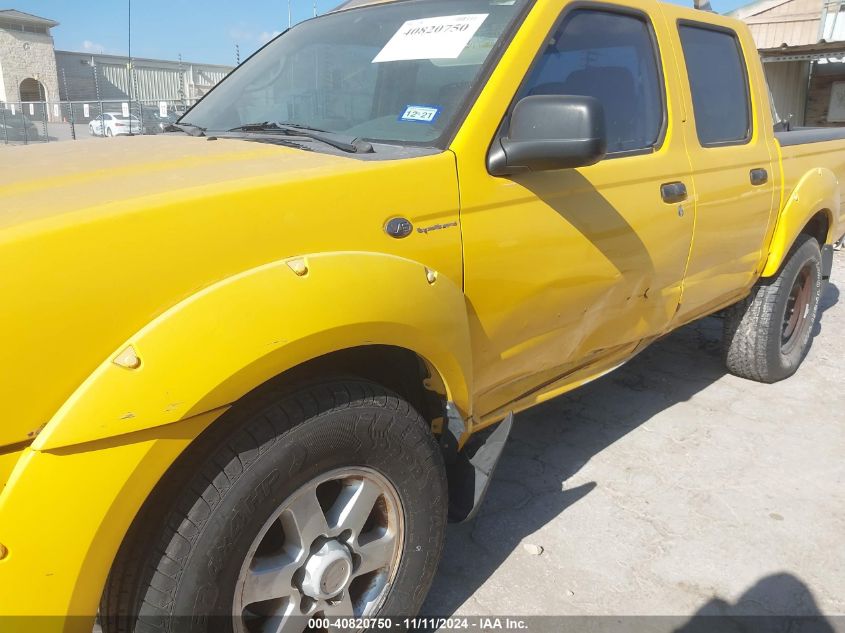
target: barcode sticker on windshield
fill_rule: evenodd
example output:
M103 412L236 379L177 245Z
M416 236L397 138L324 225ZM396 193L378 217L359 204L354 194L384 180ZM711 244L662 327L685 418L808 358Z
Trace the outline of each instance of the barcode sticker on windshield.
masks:
M465 15L442 16L406 21L373 59L373 63L428 59L454 59L460 55L489 14L467 14Z
M433 123L439 114L440 112L440 108L433 106L408 105L398 120L402 121L424 123Z

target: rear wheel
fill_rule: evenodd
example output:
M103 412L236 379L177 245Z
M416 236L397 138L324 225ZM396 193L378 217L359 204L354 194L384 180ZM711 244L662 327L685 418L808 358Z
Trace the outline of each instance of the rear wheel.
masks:
M816 319L821 292L821 256L818 242L810 236L800 235L787 260L776 277L760 281L745 300L728 309L724 322L723 355L727 368L736 375L769 384L790 376L798 369L810 346L812 329Z
M342 381L306 388L225 421L231 430L187 458L192 474L170 502L153 501L142 511L112 570L101 608L106 633L163 630L176 631L215 631L241 633L303 631L311 617L350 617L416 614L427 592L440 557L447 504L445 473L439 448L423 418L401 398L367 381Z

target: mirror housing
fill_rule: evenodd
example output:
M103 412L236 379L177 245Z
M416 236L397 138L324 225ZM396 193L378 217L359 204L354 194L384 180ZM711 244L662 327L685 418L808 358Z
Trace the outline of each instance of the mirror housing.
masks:
M494 142L487 160L489 173L497 177L529 171L544 171L587 166L597 163L605 156L607 143L603 108L600 102L593 97L572 95L537 95L523 98L516 105L511 116L508 133Z

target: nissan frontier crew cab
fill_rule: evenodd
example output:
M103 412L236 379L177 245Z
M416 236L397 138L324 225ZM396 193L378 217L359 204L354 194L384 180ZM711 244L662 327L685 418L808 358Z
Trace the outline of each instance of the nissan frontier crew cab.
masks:
M680 325L724 311L724 357L729 371L755 381L775 382L795 373L807 351L834 243L845 231L841 206L845 130L776 131L762 68L747 28L735 19L649 0L355 0L328 14L299 24L267 44L187 112L169 134L20 147L0 154L0 347L2 351L0 465L0 614L21 617L19 629L90 633L97 612L107 633L167 631L300 632L314 620L330 630L354 617L414 615L425 597L441 554L445 522L474 516L516 413L594 380Z

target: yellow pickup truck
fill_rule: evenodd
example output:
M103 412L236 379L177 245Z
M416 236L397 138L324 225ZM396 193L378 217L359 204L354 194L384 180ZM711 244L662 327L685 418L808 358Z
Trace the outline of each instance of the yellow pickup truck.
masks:
M831 272L833 242L845 232L841 205L845 131L785 128L771 113L763 71L749 32L739 21L649 0L353 0L330 13L298 25L271 41L186 113L169 134L23 147L0 155L0 347L2 353L0 460L0 615L21 617L19 630L89 631L98 611L105 631L301 631L310 623L330 630L350 616L413 615L423 602L439 561L446 519L469 519L478 508L515 413L606 374L667 332L703 316L724 311L724 357L731 373L771 383L795 373L810 343L822 285Z

